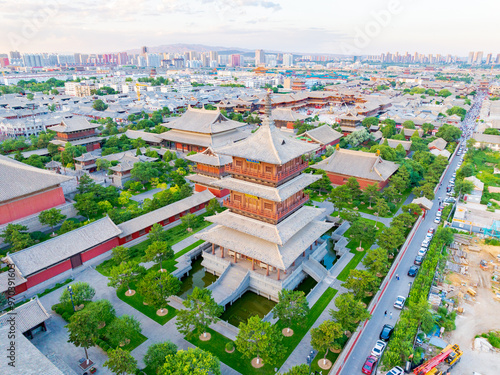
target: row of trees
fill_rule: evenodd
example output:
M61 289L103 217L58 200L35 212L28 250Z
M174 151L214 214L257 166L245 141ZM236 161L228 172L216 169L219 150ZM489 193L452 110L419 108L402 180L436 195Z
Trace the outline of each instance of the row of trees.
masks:
M424 261L414 282L406 303L407 308L403 310L401 314L393 335L384 354L383 361L384 366L388 368L405 363L414 354L413 349L413 343L419 327L425 332L429 332L433 327L435 322L431 313L430 314L427 298L435 273L438 263L446 254L443 252L444 246L449 245L453 240L453 234L451 229L440 227L436 232Z

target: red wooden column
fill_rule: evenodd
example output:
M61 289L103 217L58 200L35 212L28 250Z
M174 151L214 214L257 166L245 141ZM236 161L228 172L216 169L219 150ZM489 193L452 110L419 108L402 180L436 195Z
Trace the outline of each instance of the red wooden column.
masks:
M235 250L234 253L234 262L237 263L237 254Z
M252 257L252 272L255 268L254 267L254 260Z
M269 264L267 264L266 276L269 276Z
M212 254L215 255L215 245L213 242L212 247Z
M280 270L278 267L277 272L277 279L279 282L280 278Z
M220 247L221 251L221 258L224 258L224 249L221 245Z

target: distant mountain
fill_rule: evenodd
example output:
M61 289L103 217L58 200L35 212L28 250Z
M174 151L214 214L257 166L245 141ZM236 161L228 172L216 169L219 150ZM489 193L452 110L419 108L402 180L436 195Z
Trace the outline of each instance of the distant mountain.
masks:
M251 50L247 49L240 48L234 47L210 46L199 44L186 44L178 43L176 44L172 44L148 47L148 51L154 53L182 53L191 51L202 52L216 51L222 54L242 53L251 52ZM128 50L126 52L130 54L137 54L141 52L140 48L136 49Z

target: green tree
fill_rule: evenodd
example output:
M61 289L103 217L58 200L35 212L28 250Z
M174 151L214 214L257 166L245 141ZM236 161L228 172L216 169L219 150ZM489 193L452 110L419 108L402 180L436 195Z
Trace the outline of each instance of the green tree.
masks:
M461 137L462 131L458 128L453 125L447 124L443 124L439 129L436 134L436 137L438 137L442 138L448 142L452 142L457 140Z
M10 222L4 230L0 235L1 239L2 237L6 243L11 244L13 243L13 237L14 233L26 233L28 231L28 227L20 224L11 224Z
M330 199L334 206L338 208L340 212L345 206L351 198L351 196L348 187L345 185L341 185L333 189L330 195Z
M116 313L114 308L110 301L103 299L102 300L98 300L86 306L85 310L89 311L93 315L100 325L106 325L113 321L116 317Z
M377 183L373 183L375 184L371 184L367 185L363 191L364 194L366 198L369 202L369 208L371 208L371 206L373 199L375 199L380 196L379 189L379 187Z
M108 351L108 359L104 362L103 366L108 368L112 372L117 375L134 374L137 369L137 362L133 356L127 351L119 348L112 350Z
M96 111L105 111L108 107L108 105L104 103L101 99L96 99L98 100L95 100L92 106Z
M433 124L429 123L423 123L422 126L423 131L426 133L430 133L435 128Z
M75 305L79 305L92 300L95 295L95 289L89 284L85 282L76 282L70 285L72 290L73 295L72 297ZM68 288L64 288L62 293L59 299L60 303L68 304L71 303L71 296L69 292Z
M173 258L174 253L170 245L166 242L155 241L150 244L146 249L145 254L145 260L150 261L157 261L160 267L160 271L162 272L164 271L162 267L163 261Z
M178 310L176 324L178 331L186 336L193 334L203 333L206 337L206 331L211 324L216 323L224 310L223 307L218 305L213 298L211 290L207 289L202 289L195 287L193 291L182 303L187 308L183 310Z
M190 348L187 350L180 350L174 354L166 355L164 364L159 371L159 375L184 375L188 374L193 375L221 375L220 366L220 362L218 358L209 352L196 348Z
M27 100L31 100L30 101L34 100L34 95L31 93L30 93L26 94L26 96Z
M97 159L96 162L96 168L98 171L103 170L107 171L110 167L112 162L106 159Z
M181 217L181 221L184 226L186 226L187 229L190 230L197 217L195 214L189 213Z
M376 247L378 248L368 250L368 251L362 262L365 267L373 273L377 275L385 275L387 272L389 267L389 263L387 250L381 247Z
M208 203L206 207L206 212L210 215L214 215L216 212L220 212L221 210L221 206L219 202L218 202L216 198L212 198Z
M69 324L64 327L67 328L69 337L68 341L77 347L84 347L86 357L88 362L88 357L87 348L94 346L99 338L98 327L99 323L97 317L87 308L76 313L71 316Z
M415 218L408 212L404 212L392 219L391 226L398 228L400 232L404 233L408 227L409 228L415 222Z
M147 367L153 370L154 373L157 373L164 364L167 356L171 355L175 356L178 348L175 344L170 341L158 343L153 344L148 347L147 352L144 358L144 362Z
M362 241L368 241L375 237L377 231L377 227L368 221L362 220L356 220L352 222L349 230L349 236L354 240L359 243L359 248L362 248Z
M384 248L393 255L395 249L397 249L404 243L405 239L404 235L399 228L393 227L385 227L378 235L377 241L379 246Z
M359 183L355 177L349 177L346 182L345 185L349 191L351 199L352 200L354 200L358 198L362 193Z
M456 191L460 194L471 194L475 187L474 183L471 181L463 179L459 180L456 180L455 191Z
M284 352L284 348L282 344L282 337L275 325L262 320L256 315L249 318L246 323L242 321L239 326L239 331L235 342L237 350L241 353L244 358L252 358L257 357L257 363L260 363L260 359L271 366L282 358Z
M427 199L432 200L434 199L434 184L432 183L423 183L425 184L415 187L412 191L412 192L415 196L420 197L425 196Z
M434 235L434 240L438 243L449 245L453 242L453 232L451 228L447 227L443 228L439 228L437 231L435 237Z
M117 266L113 267L110 271L108 286L119 288L123 286L127 286L129 293L131 293L130 284L133 281L137 278L137 276L144 272L144 267L140 266L134 262L123 262Z
M396 134L396 126L392 124L386 124L382 129L382 133L384 138L390 138Z
M123 246L118 246L112 249L112 258L114 262L116 265L129 261L130 257L130 249Z
M62 224L58 232L60 233L58 234L63 234L71 231L79 227L79 223L78 225L74 220L65 220Z
M343 331L342 327L339 323L327 320L322 323L316 328L311 329L311 346L316 350L320 352L325 351L325 354L323 360L326 365L326 358L331 347L337 349L340 347L336 341L343 335Z
M135 163L133 168L131 171L131 175L134 179L143 183L144 184L146 184L150 179L158 176L158 173L151 163Z
M132 193L131 193L127 191L122 191L118 199L118 203L123 207L129 204L130 200L131 196L132 198Z
M303 291L294 291L283 289L279 294L279 302L275 306L273 310L273 317L278 319L288 328L294 323L300 326L305 324L307 315L309 314L309 304Z
M310 185L310 189L317 191L319 194L331 192L333 188L332 187L331 182L326 173L327 172L321 171L321 179L317 181Z
M451 96L452 94L449 90L445 89L443 89L438 92L438 96L445 97Z
M34 245L36 243L35 242L28 233L18 232L17 231L12 233L12 237L11 238L12 242L11 245L11 249L15 251L16 252L24 249Z
M375 208L375 212L377 213L379 217L383 217L389 214L390 213L390 209L386 201L382 198L378 198L376 202Z
M99 211L99 207L97 203L97 198L93 192L88 192L90 193L78 194L74 197L76 202L74 205L80 215L85 216L88 220L97 216Z
M377 125L378 125L379 121L380 120L376 117L365 117L362 121L363 126L367 127L368 129L370 126Z
M413 121L409 120L408 120L404 122L403 122L402 126L404 127L402 128L409 129L415 129L415 125Z
M363 270L351 269L348 278L347 276L346 282L341 285L347 289L352 290L356 298L360 300L366 297L366 293L373 292L378 286L380 282L379 278L378 278L369 271Z
M383 190L382 194L388 201L393 203L397 202L400 196L399 192L397 191L396 187L391 184Z
M359 323L370 318L370 314L363 303L355 298L352 293L344 293L335 298L335 302L336 310L330 308L329 312L333 319L340 324L343 330L349 332L353 332Z
M280 373L277 374L279 375L308 375L310 374L310 370L308 365L307 364L303 364L301 365L297 365L291 368L286 372L282 374Z
M163 313L164 309L167 304L167 299L172 295L177 294L180 289L181 283L178 279L167 272L160 272L153 270L146 274L138 284L138 291L144 299L147 304L159 310Z
M156 242L161 242L165 241L166 237L166 233L164 230L163 226L157 223L155 223L151 228L148 234L148 239L151 243Z
M141 326L139 322L133 316L127 315L122 315L122 316L115 318L109 325L106 330L106 336L111 344L115 347L121 345L126 345L128 340L130 340L130 336L134 336L141 333Z

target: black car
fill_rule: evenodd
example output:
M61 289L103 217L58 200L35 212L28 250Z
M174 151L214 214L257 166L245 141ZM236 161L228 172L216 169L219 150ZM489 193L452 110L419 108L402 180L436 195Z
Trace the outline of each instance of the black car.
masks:
M409 270L408 272L408 276L413 277L415 277L417 274L419 267L415 265L412 265Z
M392 325L386 324L385 324L382 329L379 336L380 339L386 342L388 342L394 330L394 328Z
M423 256L416 256L415 261L414 259L414 264L419 266L420 265L421 265L423 260Z

